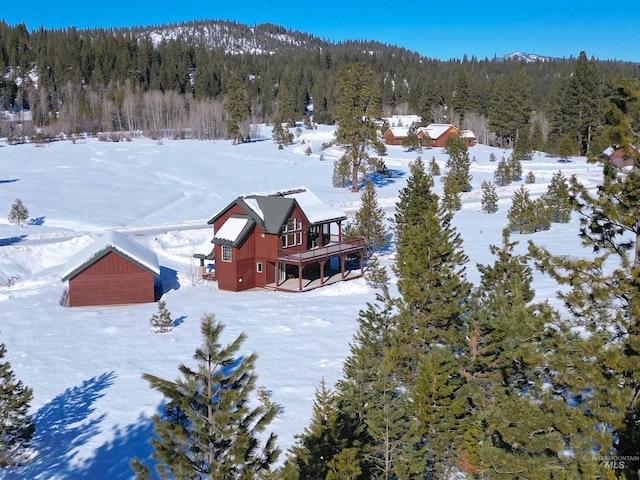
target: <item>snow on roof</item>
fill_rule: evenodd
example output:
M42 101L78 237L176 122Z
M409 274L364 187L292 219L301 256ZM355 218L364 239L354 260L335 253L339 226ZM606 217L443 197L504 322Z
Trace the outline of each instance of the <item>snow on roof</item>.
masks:
M463 130L461 133L461 137L464 138L476 138L476 135L470 130Z
M314 194L305 188L299 190L295 190L291 193L283 196L295 199L303 212L311 224L314 224L333 221L346 218L346 214L330 205L324 203Z
M609 156L614 153L615 150L614 147L610 146L604 150L603 154L607 156Z
M422 119L419 115L410 114L408 115L394 115L390 117L387 117L383 120L386 120L390 126L394 127L397 126L408 126L422 121Z
M253 210L260 219L264 221L265 218L264 213L260 207L257 200L254 198L246 198L245 196L244 200L247 205Z
M404 137L408 136L408 133L410 129L410 127L389 127L389 129L395 137Z
M222 240L226 240L233 243L237 241L239 236L247 225L250 219L246 217L229 217L221 227L218 232L215 232L214 239Z
M62 274L62 281L65 281L73 276L105 255L108 251L113 250L117 252L157 276L161 274L156 254L140 244L130 239L123 234L116 231L109 231L70 257Z
M447 130L451 128L456 128L451 124L437 124L433 123L422 129L428 134L429 138L434 139L434 140L440 138Z

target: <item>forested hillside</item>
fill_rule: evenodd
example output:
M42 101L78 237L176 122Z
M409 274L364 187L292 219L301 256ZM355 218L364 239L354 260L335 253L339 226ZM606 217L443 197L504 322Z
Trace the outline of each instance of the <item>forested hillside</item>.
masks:
M576 52L575 57L532 62L513 60L467 58L438 61L401 48L374 42L355 41L336 43L267 23L253 27L226 21L201 21L189 23L121 29L76 29L27 31L23 24L12 26L0 21L0 101L4 109L18 113L29 110L30 115L3 116L0 122L0 135L30 133L34 127L50 134L66 133L143 130L147 135L204 138L220 138L228 135L226 120L231 116L242 119L241 127L244 137L251 135L248 125L255 122L291 121L304 119L308 106L313 103L313 120L318 123L334 123L336 116L335 79L340 66L357 61L366 62L377 75L383 95L383 114L419 113L428 122L448 122L474 131L481 142L511 145L519 134L537 135L537 147L555 151L564 137L576 155L600 150L605 100L613 93L616 80L640 78L640 65L589 58L587 52ZM33 119L20 130L11 120Z

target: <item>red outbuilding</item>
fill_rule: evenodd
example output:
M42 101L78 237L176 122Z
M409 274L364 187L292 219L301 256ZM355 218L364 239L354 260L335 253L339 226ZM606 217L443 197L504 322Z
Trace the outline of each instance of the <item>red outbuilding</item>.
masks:
M349 237L342 233L342 224L347 218L343 212L323 203L311 192L303 187L291 190L264 194L257 194L238 197L208 221L213 227L213 249L210 254L199 254L193 255L201 260L201 278L216 279L220 290L239 291L258 287L298 292L315 288L339 281L361 277L364 272L365 242L363 238Z
M69 281L68 292L65 302L65 306L90 306L146 303L155 301L155 278L161 275L156 254L119 232L110 231L76 253L69 259L62 276L62 282Z

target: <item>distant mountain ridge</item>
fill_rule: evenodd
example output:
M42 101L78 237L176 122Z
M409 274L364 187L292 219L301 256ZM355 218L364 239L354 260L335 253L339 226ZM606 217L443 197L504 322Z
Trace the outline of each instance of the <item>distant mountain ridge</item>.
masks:
M527 63L538 62L544 62L548 61L557 60L555 58L532 53L526 53L517 51L507 54L501 56L496 58L497 61L509 61L513 60L518 61L522 61Z

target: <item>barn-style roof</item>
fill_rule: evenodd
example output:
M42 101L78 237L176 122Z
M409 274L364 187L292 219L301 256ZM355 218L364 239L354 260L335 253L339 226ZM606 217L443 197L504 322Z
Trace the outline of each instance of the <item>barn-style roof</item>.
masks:
M432 123L426 127L422 127L421 130L425 132L432 140L436 140L446 133L449 129L453 128L456 130L458 130L454 125L450 124L442 124Z
M62 275L62 282L66 281L73 277L103 257L110 252L114 252L118 254L144 270L156 276L160 276L160 270L156 254L138 243L130 239L120 232L114 231L109 231L70 257L66 265Z
M345 220L346 216L344 212L324 203L314 194L303 186L294 189L263 194L254 194L238 197L226 207L209 220L208 224L212 224L234 205L238 205L247 215L232 215L214 235L213 243L237 246L254 225L258 225L265 233L276 235L280 234L295 205L300 208L310 225L327 223Z

